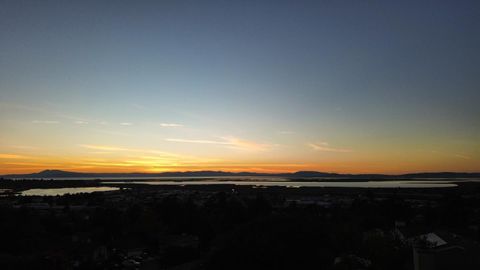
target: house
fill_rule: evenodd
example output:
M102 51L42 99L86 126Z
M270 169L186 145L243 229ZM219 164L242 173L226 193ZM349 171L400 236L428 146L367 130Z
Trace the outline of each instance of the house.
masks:
M472 241L469 241L460 236L451 233L443 232L432 232L418 236L413 239L413 250L414 270L425 270L470 269L480 269L480 259L478 258L480 253L480 246L476 243Z

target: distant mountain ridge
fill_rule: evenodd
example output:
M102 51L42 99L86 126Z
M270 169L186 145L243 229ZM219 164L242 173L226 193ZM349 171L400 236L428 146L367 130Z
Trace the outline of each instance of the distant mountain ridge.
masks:
M45 170L37 173L25 174L12 174L0 176L1 178L27 179L31 178L42 179L65 178L93 178L122 177L226 177L233 176L282 177L295 179L306 178L328 178L373 179L393 179L434 178L480 178L480 173L443 172L423 173L415 173L395 175L377 174L343 174L323 172L313 171L300 171L292 173L266 173L244 172L205 171L164 172L160 173L88 173L74 172L59 170Z

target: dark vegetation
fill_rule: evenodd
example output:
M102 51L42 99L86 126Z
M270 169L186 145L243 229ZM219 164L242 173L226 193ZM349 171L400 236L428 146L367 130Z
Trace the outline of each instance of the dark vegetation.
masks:
M0 197L0 269L393 269L412 269L412 249L407 240L411 236L438 230L454 233L472 241L479 241L480 199L475 190L469 193L461 193L457 190L440 192L434 196L415 196L416 193L404 194L398 191L387 193L376 190L353 190L346 192L337 190L269 188L265 189L218 187L136 187L129 190L51 197L20 197L11 195ZM400 222L404 223L400 228L395 224Z

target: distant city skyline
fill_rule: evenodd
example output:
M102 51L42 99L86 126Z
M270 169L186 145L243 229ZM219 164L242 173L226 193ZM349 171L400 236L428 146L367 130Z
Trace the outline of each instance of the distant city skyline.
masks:
M202 170L269 172L288 172L310 170L343 173L399 173L445 171L480 172L480 26L478 1L134 1L2 1L0 7L0 174L37 172L48 168L80 172L152 172Z

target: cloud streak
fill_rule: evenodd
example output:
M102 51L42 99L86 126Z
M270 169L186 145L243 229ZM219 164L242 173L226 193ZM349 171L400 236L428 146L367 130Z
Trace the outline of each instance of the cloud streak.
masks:
M176 123L160 123L160 126L163 127L183 127L184 125Z
M460 154L455 154L454 157L462 159L466 159L467 160L471 159L471 157L466 155Z
M9 146L9 147L17 149L26 150L34 150L39 148L37 147L25 145L13 145Z
M219 159L201 158L192 156L175 154L157 150L147 149L128 148L118 146L96 145L84 144L79 146L86 149L93 150L90 154L95 153L107 154L114 153L116 157L112 158L103 157L101 158L90 158L79 161L81 165L85 166L101 168L140 168L145 171L162 171L174 168L191 167L191 164L196 164L199 166L213 162L219 162Z
M225 145L229 145L229 143L224 141L203 140L193 139L185 139L171 138L167 138L166 141L173 142L185 143L204 144L210 144Z
M27 157L25 156L13 154L1 154L0 152L0 159L26 159Z
M37 124L57 124L61 123L59 121L49 120L33 120L32 123Z
M256 142L245 140L234 137L220 137L221 140L214 140L192 139L168 138L164 140L171 142L183 143L204 144L218 145L227 147L240 150L260 151L264 151L270 148L272 145L258 143Z
M81 147L94 150L107 151L126 151L129 149L114 146L110 146L96 145L82 144Z
M159 156L178 157L186 157L184 156L157 150L148 149L128 148L116 146L104 145L81 144L80 147L96 151L91 153L107 154L105 153L118 152L137 153L150 154Z
M308 143L307 146L316 151L327 152L346 153L354 152L350 149L336 148L329 146L330 145L326 142L320 142L318 143Z

